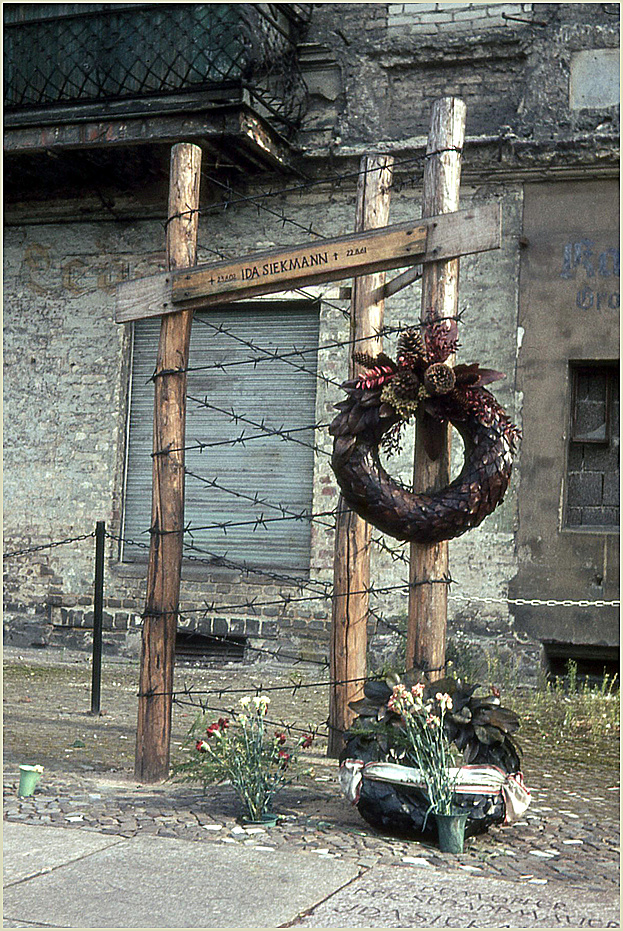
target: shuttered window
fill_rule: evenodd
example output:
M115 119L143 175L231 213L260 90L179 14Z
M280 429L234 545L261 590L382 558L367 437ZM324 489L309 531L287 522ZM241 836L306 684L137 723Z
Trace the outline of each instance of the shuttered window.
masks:
M185 524L190 530L184 539L195 548L186 551L201 556L219 556L251 566L304 573L309 569L310 523L303 515L311 513L319 308L314 302L261 302L196 313L193 321L188 379ZM146 319L134 323L134 333L123 537L148 543L151 509L153 383L150 379L156 365L160 319ZM146 550L125 544L122 556L124 562L145 561ZM268 435L270 430L279 430L282 435Z

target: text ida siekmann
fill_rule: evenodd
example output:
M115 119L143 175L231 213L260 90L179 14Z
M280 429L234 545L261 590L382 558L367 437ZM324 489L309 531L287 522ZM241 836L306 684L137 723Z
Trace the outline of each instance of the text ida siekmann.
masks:
M291 272L298 269L309 268L327 264L329 260L327 251L308 255L298 256L265 263L261 267L256 265L244 267L241 270L243 280L250 280L256 278Z

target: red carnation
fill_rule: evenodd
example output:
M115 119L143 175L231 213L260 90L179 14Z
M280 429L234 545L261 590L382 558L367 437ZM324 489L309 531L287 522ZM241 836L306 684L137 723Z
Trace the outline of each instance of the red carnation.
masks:
M305 749L309 748L312 744L314 739L312 734L305 734L301 745L303 749Z
M229 727L229 723L228 719L223 718L219 718L218 721L218 726L220 730L224 730L228 728Z
M280 732L275 732L275 738L277 739L278 743L282 745L285 744L285 743L287 739L285 734ZM283 751L280 751L280 755L281 755Z

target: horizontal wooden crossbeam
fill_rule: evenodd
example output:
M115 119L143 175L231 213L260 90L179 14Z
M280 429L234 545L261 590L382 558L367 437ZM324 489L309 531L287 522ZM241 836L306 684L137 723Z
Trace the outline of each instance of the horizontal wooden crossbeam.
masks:
M501 215L498 203L453 213L297 246L250 254L237 259L219 262L118 284L115 319L118 323L190 309L197 309L314 284L339 280L380 271L436 261L499 248Z

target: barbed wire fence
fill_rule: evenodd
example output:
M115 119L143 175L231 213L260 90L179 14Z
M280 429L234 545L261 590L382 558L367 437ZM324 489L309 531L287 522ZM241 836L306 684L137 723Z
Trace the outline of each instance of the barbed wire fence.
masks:
M337 506L323 510L295 509L257 490L247 491L187 467L186 476L235 499L246 501L261 513L244 520L218 520L184 527L184 560L212 568L223 567L239 573L242 578L260 580L290 589L271 598L241 597L232 601L206 601L203 606L174 613L201 631L201 621L218 612L257 617L263 609L296 610L311 604L331 605L336 596L332 581L278 572L214 550L205 541L204 533L219 531L225 536L236 526L251 532L289 522L307 522L334 531ZM233 367L256 367L279 362L328 389L338 392L340 382L314 367L319 352L353 348L353 339L333 339L313 347L268 347L196 314L195 323L249 351L248 358L208 362L187 367L188 374L207 371L224 372ZM235 715L235 709L222 705L230 696L289 690L295 695L302 689L335 686L362 679L331 681L328 660L301 659L301 655L281 646L271 647L247 642L245 649L251 654L294 667L312 664L323 677L276 686L261 683L246 688L213 688L200 690L187 683L171 692L173 703L207 712ZM326 459L332 454L318 442L300 437L303 433L316 437L329 426L323 421L286 427L259 420L232 406L225 408L189 392L187 399L193 405L222 415L241 430L234 436L212 440L195 439L183 449L200 453L220 446L241 447L266 439L308 447L317 457ZM203 176L226 196L198 211L203 215L238 207L252 207L288 228L299 230L311 237L327 238L322 232L287 215L284 208L271 206L268 201L306 192L320 184L334 191L360 176L359 170L317 179L307 179L287 188L268 189L256 194L243 194L204 171ZM449 587L449 599L468 604L577 608L603 608L621 606L618 600L495 597L451 591L454 579L447 577L416 584L442 584ZM408 593L411 584L406 580L392 585L369 585L363 590L370 600L369 613L377 631L382 628L404 639L406 633L380 610L374 600L393 593ZM79 543L97 536L94 531L62 539L23 547L3 554L4 562ZM396 162L395 169L408 170L412 176L393 185L396 190L419 183L418 172L424 167L425 154ZM391 546L382 535L373 535L372 544L396 562L408 567L409 559L399 546ZM348 318L350 310L313 291L297 287L294 292ZM116 544L149 550L150 542L106 532L107 539ZM381 328L376 335L387 336L406 328L401 324ZM269 722L294 732L305 730L295 722ZM202 635L214 643L228 643L228 637L213 633ZM224 261L233 258L216 248L205 249ZM173 449L155 450L151 456L169 455ZM318 733L328 733L328 720L318 727ZM146 529L145 535L157 533L153 528ZM163 375L154 371L151 380Z
M234 697L268 695L273 692L288 693L295 698L300 691L364 682L363 678L331 680L328 659L302 659L300 653L290 652L287 646L279 645L272 649L264 645L247 643L246 648L250 655L278 662L282 677L290 676L290 681L277 685L262 681L261 666L256 684L248 686L229 685L200 688L185 680L169 693L173 703L180 708L191 709L202 715L226 715L233 719L240 713L228 700ZM295 595L285 592L275 599L261 601L256 597L220 603L206 601L203 607L176 612L181 622L199 620L214 612L246 613L254 618L262 608L277 606L285 610L292 606L321 602L330 604L335 596L332 583L326 580L306 579L251 566L244 562L231 559L220 554L203 551L203 555L189 553L184 557L211 567L222 566L236 570L244 576L257 575L277 583L297 588L301 594ZM620 600L492 597L449 593L451 598L468 603L575 608L620 607ZM96 531L5 552L2 557L5 562L96 538ZM290 734L311 734L316 738L328 737L330 724L328 719L319 724L306 723L303 727L300 721L267 718L265 722ZM372 584L363 591L373 598L393 592L407 592L411 584L407 583L379 586ZM406 637L405 631L388 620L381 612L371 606L370 614L377 626L382 625L402 638ZM150 543L128 539L107 531L104 536L112 542L148 549ZM214 644L228 644L229 637L212 633L201 635ZM305 681L302 673L296 674L297 666L307 671L309 666L317 667L319 675ZM403 676L409 671L401 669L395 671L398 676ZM451 578L440 580L449 585L455 584ZM384 678L383 672L375 674L377 678ZM149 693L153 698L162 693Z

